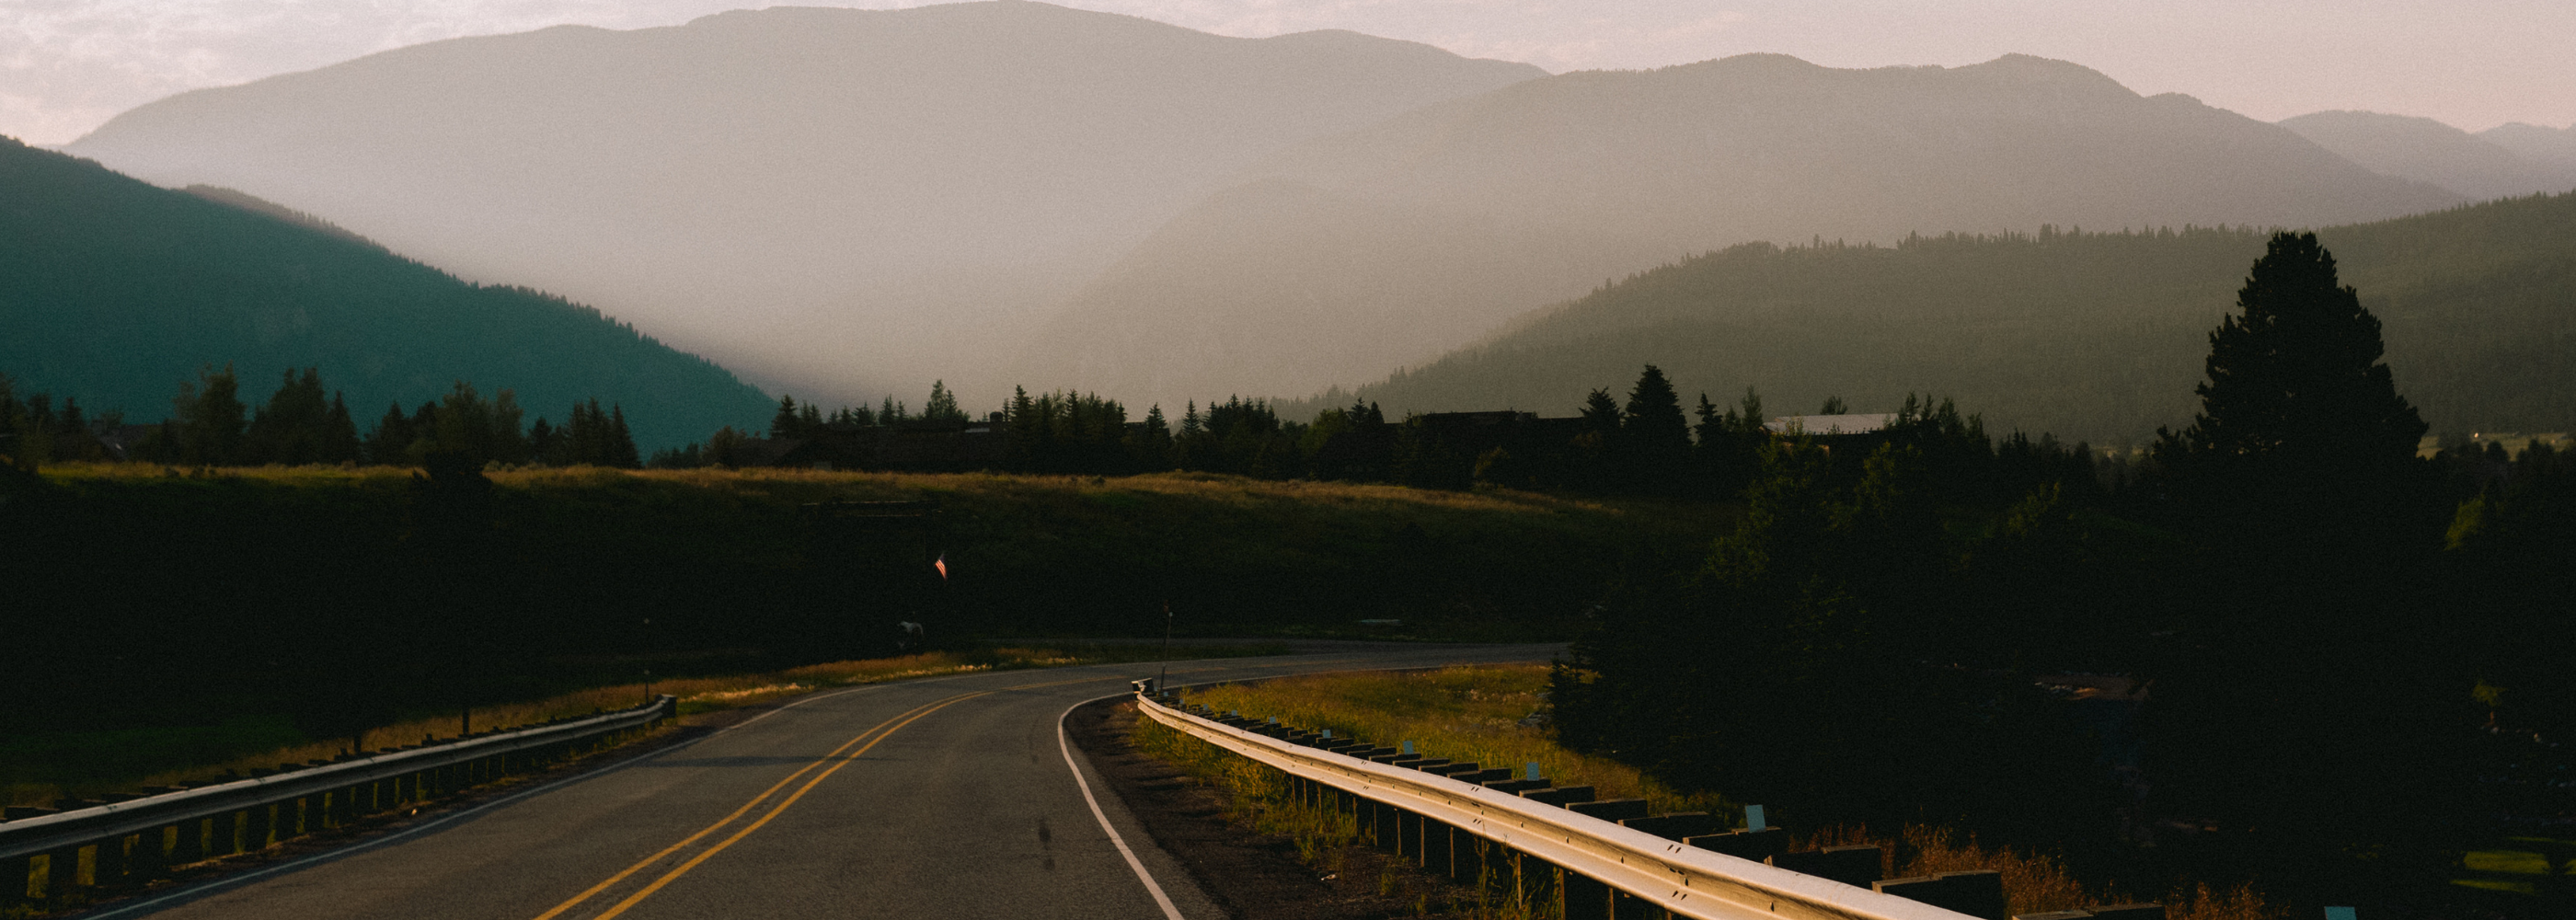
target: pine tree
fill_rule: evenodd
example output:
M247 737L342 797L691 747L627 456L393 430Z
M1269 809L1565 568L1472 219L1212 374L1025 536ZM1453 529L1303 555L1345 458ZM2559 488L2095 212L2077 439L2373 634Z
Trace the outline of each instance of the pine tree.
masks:
M1156 472L1172 469L1173 434L1158 404L1153 404L1128 447L1137 471Z
M627 421L623 418L622 405L611 406L607 429L607 444L605 465L625 469L633 469L642 467L640 455L631 435ZM596 403L594 399L592 411L596 412Z
M528 439L533 462L550 466L563 464L566 451L564 433L552 425L547 418L541 416L530 426Z
M362 452L353 418L341 393L334 390L328 412L324 419L317 462L330 463L353 463L361 460Z
M1678 485L1689 462L1692 447L1689 426L1673 387L1660 369L1650 364L1645 367L1628 398L1615 441L1617 459L1631 488L1662 489Z
M782 395L779 405L770 423L768 437L774 439L782 439L802 437L802 420L798 405L791 395Z
M2354 512L2366 514L2405 487L2426 423L2394 388L2377 318L2360 305L2356 289L2339 284L2334 260L2311 233L2274 235L2238 294L2239 311L2211 333L2205 381L2195 389L2203 405L2193 424L2180 434L2160 429L2156 457L2210 516L2231 521L2222 527L2239 532L2320 525L2340 529Z
M176 423L177 459L188 464L223 465L239 462L246 425L246 406L238 399L238 383L232 367L228 363L220 372L208 367L201 370L199 382L182 384L180 393L174 400L173 418Z
M943 380L935 380L933 388L921 415L921 420L936 422L966 422L966 417L953 393L946 389Z
M366 437L362 444L365 462L380 465L408 464L408 449L414 437L411 420L397 403L390 404L388 410Z
M316 368L307 367L300 377L291 369L285 372L279 389L254 415L244 436L243 463L297 465L324 462L324 442L330 435L330 406Z

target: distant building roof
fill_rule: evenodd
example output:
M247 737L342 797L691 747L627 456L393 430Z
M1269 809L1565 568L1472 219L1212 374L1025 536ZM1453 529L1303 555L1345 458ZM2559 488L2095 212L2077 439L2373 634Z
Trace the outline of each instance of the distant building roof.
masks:
M1884 429L1893 423L1897 415L1893 413L1790 416L1775 418L1765 425L1766 430L1776 433L1796 432L1811 435L1848 435L1873 433Z

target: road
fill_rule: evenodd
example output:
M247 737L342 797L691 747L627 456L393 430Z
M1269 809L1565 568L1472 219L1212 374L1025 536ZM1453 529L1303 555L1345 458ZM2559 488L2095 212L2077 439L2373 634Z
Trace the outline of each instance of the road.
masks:
M952 676L819 693L689 743L495 801L361 845L145 898L101 911L94 917L467 920L674 920L678 918L1217 918L1222 916L1180 867L1154 845L1058 731L1062 714L1082 702L1123 691L1158 665L1129 664ZM1306 655L1174 662L1173 684L1329 671L1547 659L1555 646L1384 646Z

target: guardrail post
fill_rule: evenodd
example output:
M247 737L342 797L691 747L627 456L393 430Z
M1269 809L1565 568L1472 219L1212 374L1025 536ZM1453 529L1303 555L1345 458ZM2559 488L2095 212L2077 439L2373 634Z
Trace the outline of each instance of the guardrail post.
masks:
M47 854L42 897L49 903L58 906L65 906L73 895L81 888L79 872L84 847L74 846L55 850Z
M212 858L231 855L239 850L236 844L238 837L238 812L226 811L210 817L208 834L209 838L206 856Z
M251 806L243 811L241 825L242 849L246 852L256 852L266 849L274 832L273 824L274 804L261 804Z
M92 867L92 884L101 888L114 888L123 886L127 880L129 836L120 836L98 841L95 845Z
M169 851L171 847L172 828L163 825L140 832L131 856L130 870L135 873L139 881L148 881L167 877L169 873Z
M1421 821L1419 865L1427 872L1446 877L1454 877L1451 871L1450 836L1451 828L1445 823L1426 816Z
M10 907L22 905L33 899L35 867L35 856L29 855L0 861L0 907Z
M1606 884L1571 870L1559 869L1556 873L1562 917L1566 920L1611 920L1610 897L1612 891Z

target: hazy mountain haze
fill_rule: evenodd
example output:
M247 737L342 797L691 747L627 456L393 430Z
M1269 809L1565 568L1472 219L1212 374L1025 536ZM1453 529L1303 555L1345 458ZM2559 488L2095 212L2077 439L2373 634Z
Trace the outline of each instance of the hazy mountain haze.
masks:
M2509 123L2480 133L2476 136L2534 162L2576 168L2576 125L2558 129L2522 123Z
M1014 376L1169 402L1235 392L1301 395L1439 355L1520 312L1580 294L1607 279L1684 255L1756 240L1896 241L1911 232L2034 230L2044 224L2105 229L2223 223L2304 226L2392 217L2457 204L2462 196L2426 184L2374 174L2286 130L2175 95L2142 97L2095 71L2070 63L2015 54L1969 67L1826 68L1782 55L1751 55L1645 72L1578 72L1523 83L1294 147L1245 172L1263 191L1221 196L1137 249L1059 315ZM1191 329L1189 348L1168 349L1160 336Z
M913 390L936 376L967 383L970 403L997 403L1003 393L973 372L1014 351L1028 321L1225 178L1287 145L1544 74L1528 65L1466 59L1423 45L1327 31L1256 40L1219 37L1135 18L999 1L888 11L782 8L708 16L683 26L620 32L568 26L515 35L435 42L237 87L190 92L125 113L67 149L156 183L226 185L311 214L468 277L526 283L612 307L666 339L800 394L845 400Z
M2285 119L2278 124L2358 164L2383 174L2435 184L2476 200L2576 188L2576 162L2556 162L2528 157L2490 140L2426 118L2351 111L2327 111Z
M1754 52L1779 52L1835 67L1866 67L1901 62L1962 66L2012 51L2083 62L2148 95L2178 91L2265 121L2326 109L2362 109L2430 116L2471 131L2515 121L2556 126L2576 121L2576 82L2568 81L2565 36L2576 33L2576 6L2557 0L2496 0L2430 6L2418 0L2313 0L2296 4L2177 0L2150 4L2072 3L2055 0L1961 0L1909 4L1870 0L1590 0L1436 0L1289 3L1278 0L1065 0L1065 6L1144 17L1219 35L1255 38L1335 28L1429 44L1463 55L1529 62L1552 71L1652 68ZM573 24L622 29L668 26L747 4L732 0L22 0L0 4L0 133L43 144L66 144L124 110L185 90L241 83L425 42ZM924 6L925 0L809 0L813 5L887 7Z

